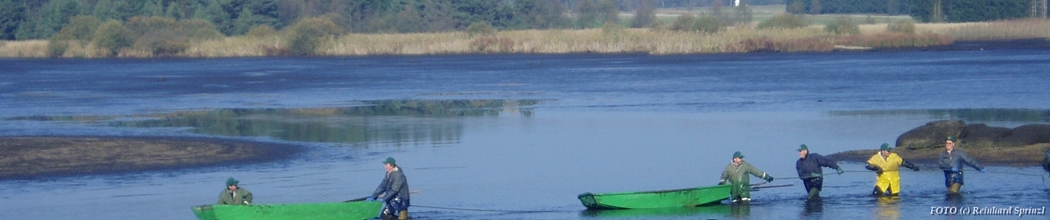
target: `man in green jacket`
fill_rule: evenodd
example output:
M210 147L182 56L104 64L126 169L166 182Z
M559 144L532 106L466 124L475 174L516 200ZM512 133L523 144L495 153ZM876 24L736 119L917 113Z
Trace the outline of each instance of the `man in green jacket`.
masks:
M750 201L750 177L746 174L750 174L764 179L768 182L771 182L774 178L764 172L759 170L743 160L744 156L738 151L733 154L733 160L723 171L719 185L727 184L731 184L731 199L735 202L743 201L744 202Z
M252 194L248 190L238 187L238 181L231 177L226 182L227 188L220 192L219 197L217 204L234 205L249 205L252 201Z

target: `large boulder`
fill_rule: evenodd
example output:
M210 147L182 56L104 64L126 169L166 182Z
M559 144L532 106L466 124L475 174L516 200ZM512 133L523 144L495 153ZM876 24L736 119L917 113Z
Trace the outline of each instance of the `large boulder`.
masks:
M1030 125L1025 125L1012 129L1010 134L1000 139L998 143L1002 145L1013 146L1021 146L1042 143L1046 143L1050 142L1050 124L1028 124Z
M959 120L944 120L940 121L934 121L908 131L898 137L896 144L897 147L904 147L908 149L922 149L943 147L944 143L944 139L948 136L957 136L963 131L966 126L966 122Z
M930 122L922 126L913 129L899 136L896 142L897 147L903 147L914 150L921 149L940 148L944 146L944 139L948 136L954 136L958 138L960 143L964 143L969 147L1015 147L1050 142L1050 124L1030 124L1011 129L1002 127L993 127L983 124L974 124L968 125L962 120L944 120Z

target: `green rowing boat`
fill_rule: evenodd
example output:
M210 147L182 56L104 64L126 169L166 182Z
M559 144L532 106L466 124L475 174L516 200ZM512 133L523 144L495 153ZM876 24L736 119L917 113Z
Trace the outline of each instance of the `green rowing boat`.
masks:
M589 192L578 195L578 198L584 206L590 209L641 209L658 208L691 207L715 203L729 198L730 192L730 185L717 185L705 187L669 190L638 192L612 193L594 194Z
M192 207L192 210L199 220L283 220L306 219L318 220L339 219L371 219L376 218L381 210L383 203L375 201L368 202L364 201L358 202L343 202L321 203L295 204L251 205L247 206L241 205L205 205Z

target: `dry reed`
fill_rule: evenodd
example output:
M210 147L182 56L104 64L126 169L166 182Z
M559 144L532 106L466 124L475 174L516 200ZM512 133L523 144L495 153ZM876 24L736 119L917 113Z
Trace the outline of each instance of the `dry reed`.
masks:
M324 56L411 55L441 54L502 53L617 53L680 54L715 53L734 53L760 51L798 52L803 51L831 51L838 45L849 47L890 47L897 48L935 46L951 44L955 40L997 40L1047 38L1050 33L1050 21L1035 19L971 23L929 24L916 24L916 34L887 33L886 24L860 25L861 34L850 36L835 36L822 31L822 25L813 25L804 28L788 29L754 29L754 24L734 26L713 34L652 29L620 28L572 30L525 30L503 31L488 35L472 36L464 32L394 34L349 34L323 40L314 54ZM239 57L283 55L287 43L279 32L268 36L237 36L193 43L190 47L175 56L192 57ZM47 40L3 41L0 45L0 57L47 57ZM71 44L61 57L102 57L106 55L90 45ZM120 57L150 57L154 55L148 51L123 49L116 54Z
M920 33L926 32L940 34L950 36L955 39L964 41L979 40L999 40L1022 39L1036 39L1040 38L1045 39L1050 37L1050 20L1038 19L1025 19L1021 20L1014 20L990 22L954 23L922 24L917 24L916 30Z
M48 43L47 40L29 40L27 41L0 41L0 57L27 57L34 58L47 57L47 47Z

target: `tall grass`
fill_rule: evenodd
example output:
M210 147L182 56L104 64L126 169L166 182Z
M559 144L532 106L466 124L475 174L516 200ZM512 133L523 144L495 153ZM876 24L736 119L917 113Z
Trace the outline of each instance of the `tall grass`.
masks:
M27 41L0 41L0 57L47 57L48 40L29 40Z
M967 41L974 40L997 40L1020 39L1033 39L1040 38L1045 39L1050 37L1050 20L1038 19L1024 19L1022 20L1015 20L991 22L955 23L919 24L916 25L916 31L921 33L926 32L947 35L959 40Z
M823 31L823 25L813 25L791 29L757 29L754 24L732 26L714 33L707 33L695 31L672 31L668 28L635 28L607 27L602 29L516 30L473 35L467 32L421 33L399 34L346 34L322 38L312 54L326 56L393 55L500 53L633 53L666 54L729 53L761 51L795 52L800 51L832 51L837 46L868 48L895 48L920 47L951 44L955 40L993 40L1047 38L1050 33L1050 20L1018 20L993 22L945 24L915 24L915 34L889 31L886 24L859 25L860 34L845 36L834 35ZM183 51L173 56L192 57L238 57L284 55L288 46L284 31L271 32L267 31L251 35L194 41ZM47 40L31 41L7 41L0 43L0 57L47 57ZM104 57L104 52L86 50L93 47L85 45L75 45L63 53L62 57ZM156 55L151 51L125 47L117 55L121 57L151 57Z

